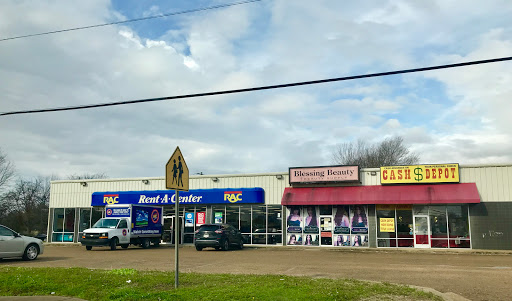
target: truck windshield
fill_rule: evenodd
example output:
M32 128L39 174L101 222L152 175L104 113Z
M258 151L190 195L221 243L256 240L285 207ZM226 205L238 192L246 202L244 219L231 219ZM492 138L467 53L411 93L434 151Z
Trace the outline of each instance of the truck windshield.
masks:
M102 218L95 223L92 228L116 228L119 221L119 219L106 219Z

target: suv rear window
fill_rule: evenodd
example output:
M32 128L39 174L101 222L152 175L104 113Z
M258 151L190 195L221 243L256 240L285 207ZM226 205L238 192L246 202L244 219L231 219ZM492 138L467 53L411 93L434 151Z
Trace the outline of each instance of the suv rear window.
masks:
M220 226L216 225L204 225L200 226L199 230L200 232L207 231L214 231L218 229L219 229Z

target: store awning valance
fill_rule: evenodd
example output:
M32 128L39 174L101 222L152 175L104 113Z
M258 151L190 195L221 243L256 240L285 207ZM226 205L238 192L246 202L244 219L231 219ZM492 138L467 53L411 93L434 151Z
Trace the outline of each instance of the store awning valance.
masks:
M480 197L475 183L462 183L460 184L413 185L385 186L361 186L339 187L317 187L299 188L291 187L285 188L281 203L286 206L295 205L312 205L367 204L439 204L462 203L480 203Z

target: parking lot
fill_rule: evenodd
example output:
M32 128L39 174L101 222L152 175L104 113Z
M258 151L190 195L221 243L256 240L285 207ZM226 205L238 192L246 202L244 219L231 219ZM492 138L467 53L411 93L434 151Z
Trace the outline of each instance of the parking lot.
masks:
M282 274L300 276L342 278L353 278L374 281L383 281L432 288L443 293L453 293L471 300L510 300L512 289L512 252L493 252L464 250L458 251L442 250L349 249L273 247L264 248L248 247L242 250L222 251L207 248L200 252L190 246L180 247L179 258L180 272L251 274ZM31 267L82 267L108 269L131 268L143 270L163 270L174 271L174 246L162 245L157 248L144 249L137 247L112 251L105 247L94 248L90 251L79 245L46 245L44 254L34 261L29 262L11 259L1 261L0 265Z

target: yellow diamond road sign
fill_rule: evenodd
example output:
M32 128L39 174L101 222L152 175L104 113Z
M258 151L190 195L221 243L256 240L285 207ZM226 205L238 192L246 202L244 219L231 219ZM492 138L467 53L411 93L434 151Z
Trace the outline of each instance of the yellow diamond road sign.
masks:
M171 189L183 191L189 191L189 170L187 166L184 158L178 146L170 158L166 165L166 188Z

